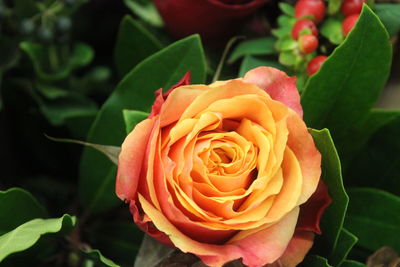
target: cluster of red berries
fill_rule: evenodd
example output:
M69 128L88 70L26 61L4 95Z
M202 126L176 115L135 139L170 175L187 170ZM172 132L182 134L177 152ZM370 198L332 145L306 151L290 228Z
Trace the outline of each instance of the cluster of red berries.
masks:
M298 0L295 6L295 16L297 20L292 29L291 35L293 39L298 41L300 50L302 53L307 54L314 52L318 47L318 30L316 25L320 23L324 19L326 6L324 0ZM345 17L342 24L343 33L345 37L354 26L356 23L360 14L364 0L344 0L341 7L341 12ZM311 75L317 72L327 57L325 56L316 56L308 62L307 69L307 73Z

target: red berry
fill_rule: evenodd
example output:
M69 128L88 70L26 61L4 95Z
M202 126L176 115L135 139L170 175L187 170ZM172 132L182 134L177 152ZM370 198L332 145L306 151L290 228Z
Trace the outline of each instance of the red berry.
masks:
M306 34L299 37L299 46L302 53L308 54L316 50L318 46L318 38L311 34Z
M299 19L294 25L292 29L291 36L292 34L293 39L297 40L298 39L301 32L306 29L309 29L313 35L317 37L318 35L318 31L316 26L313 21L312 21L308 19Z
M310 76L314 74L318 71L323 63L326 59L328 57L324 56L316 56L310 61L309 62L307 66L307 72L309 76Z
M299 19L306 17L307 19L308 17L312 20L317 24L322 21L325 15L325 4L323 0L300 0L296 3L295 8L295 17Z
M341 11L345 16L349 16L353 14L357 14L361 13L363 3L367 1L364 0L344 0L341 7Z
M359 17L359 14L354 14L345 18L342 23L342 27L344 36L347 36L348 34L352 29L356 23Z

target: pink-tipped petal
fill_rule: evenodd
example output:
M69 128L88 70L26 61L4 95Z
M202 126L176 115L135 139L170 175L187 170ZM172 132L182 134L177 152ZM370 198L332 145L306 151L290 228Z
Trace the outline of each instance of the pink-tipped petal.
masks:
M143 159L151 132L155 121L151 119L146 119L138 124L130 134L126 138L121 148L121 152L119 156L118 165L118 170L116 182L116 194L121 200L128 201L135 198L139 178L142 168Z
M258 67L247 72L244 77L244 81L252 83L256 85L264 90L270 95L272 99L279 101L283 103L287 106L292 109L302 117L303 111L300 102L300 96L297 89L296 84L296 77L290 77L284 72L274 68L268 67Z

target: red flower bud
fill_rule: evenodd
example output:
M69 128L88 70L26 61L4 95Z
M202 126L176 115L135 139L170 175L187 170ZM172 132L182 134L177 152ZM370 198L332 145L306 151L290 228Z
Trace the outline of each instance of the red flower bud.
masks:
M317 24L322 21L325 15L325 4L323 0L300 0L296 3L295 8L295 17L300 19L303 18L309 18L315 22Z
M246 21L259 8L267 2L267 0L178 0L153 0L164 21L167 29L174 37L181 38L198 32L206 41L217 41L226 40L235 34Z
M341 11L345 16L349 16L353 14L357 14L361 13L363 3L367 1L364 0L344 0L341 7Z
M306 19L301 19L297 21L293 27L291 34L293 38L293 39L298 40L300 34L303 30L307 29L311 30L312 35L316 36L317 38L318 34L318 30L315 24L312 20Z
M323 63L326 59L328 57L324 56L316 56L308 63L307 68L307 72L310 76L316 73L320 68Z
M346 37L348 34L352 29L356 23L359 17L359 14L354 14L349 16L344 19L342 25L343 33Z
M310 34L306 34L299 37L299 45L301 52L307 54L311 53L317 49L318 45L318 40L314 35Z

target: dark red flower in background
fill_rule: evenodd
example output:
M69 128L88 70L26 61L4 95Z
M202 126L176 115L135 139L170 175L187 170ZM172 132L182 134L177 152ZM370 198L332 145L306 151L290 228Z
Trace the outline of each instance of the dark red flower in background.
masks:
M221 40L225 40L237 33L238 29L246 23L259 8L265 4L268 0L154 0L155 4L161 15L165 23L167 29L175 38L181 38L195 33L199 33L203 39L209 42L216 42Z

